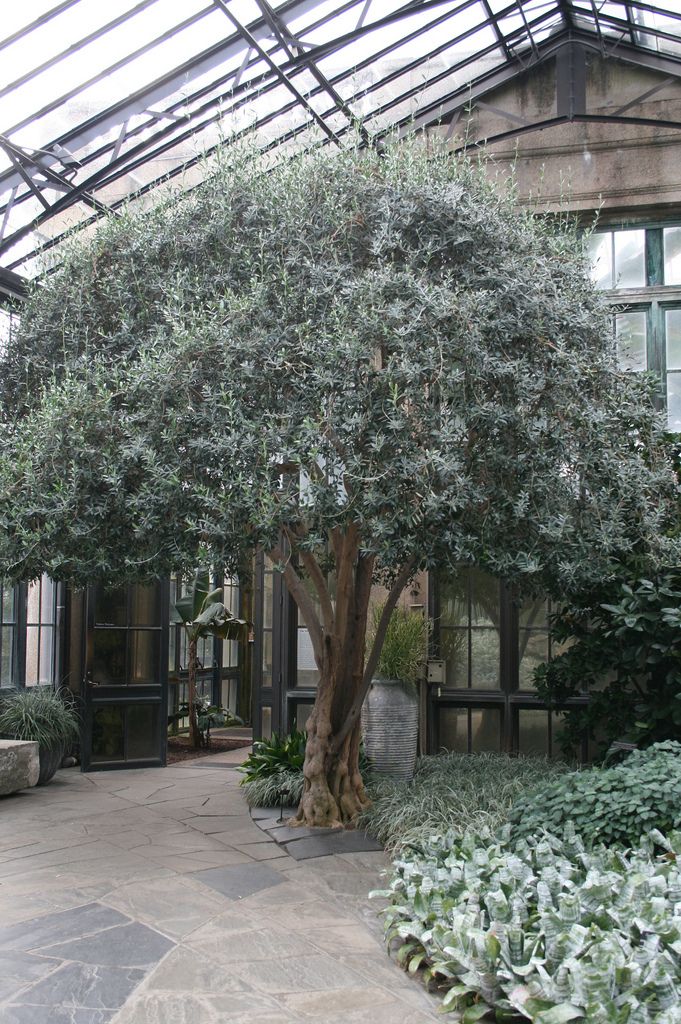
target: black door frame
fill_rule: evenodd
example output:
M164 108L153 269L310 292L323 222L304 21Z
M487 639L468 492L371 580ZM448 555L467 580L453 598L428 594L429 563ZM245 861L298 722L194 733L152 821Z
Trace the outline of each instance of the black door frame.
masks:
M111 628L95 626L94 617L95 587L88 588L85 597L86 604L82 642L81 663L84 667L81 689L83 712L83 722L81 744L81 772L87 772L165 766L167 755L168 675L169 607L169 579L157 581L160 623L158 627L149 627L159 635L159 678L156 684L143 684L101 685L92 679L91 653L95 628ZM159 712L157 758L126 760L127 727L124 723L124 759L91 763L93 712L98 707L132 707L149 704L158 706ZM126 587L128 606L131 598L131 587ZM134 624L130 624L128 612L126 630L134 629Z

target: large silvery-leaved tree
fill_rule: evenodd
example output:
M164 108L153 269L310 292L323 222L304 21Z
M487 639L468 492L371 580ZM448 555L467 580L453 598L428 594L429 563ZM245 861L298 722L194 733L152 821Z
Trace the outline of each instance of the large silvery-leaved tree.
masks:
M41 571L72 581L136 579L194 566L200 553L214 564L238 569L259 546L283 575L310 635L320 679L308 736L300 819L317 826L350 821L367 800L358 769L359 711L375 667L387 621L402 589L416 570L475 561L503 577L569 587L608 573L612 557L633 549L650 550L663 525L673 477L659 447L660 433L647 382L617 374L607 314L587 279L586 261L575 233L515 209L512 195L493 187L480 169L443 154L429 160L417 145L383 152L348 152L295 158L264 172L257 160L228 149L214 175L190 195L137 216L128 213L103 225L92 242L77 247L28 302L21 331L0 366L4 400L0 469L1 567L7 577L30 577ZM377 581L389 590L372 649L365 646L370 587Z

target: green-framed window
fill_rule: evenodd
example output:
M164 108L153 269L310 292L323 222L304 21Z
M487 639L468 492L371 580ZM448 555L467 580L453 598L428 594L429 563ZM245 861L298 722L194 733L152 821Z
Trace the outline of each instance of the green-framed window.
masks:
M681 433L681 225L664 225L654 227L630 227L597 231L590 236L588 244L591 255L593 280L608 296L614 305L613 326L619 360L623 369L633 372L648 371L655 373L660 379L660 402L667 410L669 430Z

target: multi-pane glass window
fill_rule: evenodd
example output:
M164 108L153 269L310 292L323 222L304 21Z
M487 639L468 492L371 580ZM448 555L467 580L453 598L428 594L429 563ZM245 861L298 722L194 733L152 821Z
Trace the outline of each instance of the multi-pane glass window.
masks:
M600 231L591 235L588 242L592 263L592 276L598 287L609 293L616 308L613 320L619 364L625 370L635 372L649 370L660 378L660 405L666 404L670 431L681 432L681 226L663 227Z
M441 655L446 663L445 687L449 689L498 689L500 685L499 602L499 581L471 567L442 580L440 590L440 641Z
M460 753L476 753L502 750L502 719L503 709L499 707L473 708L442 705L438 710L438 734L437 747Z
M159 595L158 587L138 585L130 588L111 588L97 586L94 597L94 627L92 641L92 663L91 668L93 680L100 686L144 686L158 684L160 661Z
M271 687L273 683L273 627L274 605L274 575L271 561L265 557L263 576L262 650L262 678L261 683L262 687Z
M12 587L4 586L0 589L0 687L10 687L16 684L16 674L15 669L16 657L17 608L16 589Z
M463 752L508 751L561 756L562 715L548 710L536 693L534 674L537 667L559 653L550 637L551 603L543 596L520 601L512 589L477 568L467 568L448 575L441 574L435 582L434 601L435 623L434 637L437 656L445 662L444 681L430 688L430 748ZM587 699L586 695L570 702L578 704Z
M646 310L628 310L614 315L617 346L618 361L621 368L628 371L645 371L647 367L647 319L648 315Z
M666 368L667 372L667 399L668 421L670 429L677 432L681 432L681 307L665 309Z
M517 612L518 626L518 690L535 691L534 673L537 668L564 650L567 645L556 645L550 634L550 617L555 608L552 602L544 596L524 600L520 605Z
M40 579L28 584L26 602L26 641L25 684L29 686L53 683L55 678L56 634L56 599L57 585L44 574Z
M312 642L309 631L302 621L300 615L296 613L297 620L296 641L296 668L294 682L295 687L310 688L316 688L319 681L319 673L315 659ZM305 580L305 585L320 621L322 616L321 606L315 588L309 580Z
M645 287L646 280L645 231L641 229L599 232L589 236L589 247L593 268L593 276L598 287L606 290Z

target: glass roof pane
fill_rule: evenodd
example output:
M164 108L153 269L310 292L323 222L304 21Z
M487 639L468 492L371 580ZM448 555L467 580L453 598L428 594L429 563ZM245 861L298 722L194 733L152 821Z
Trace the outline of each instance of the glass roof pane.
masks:
M78 56L86 62L64 62L70 73L65 75L61 62L0 101L0 123L6 133L12 132L7 121L14 115L17 124L32 110L39 108L46 97L59 97L80 84L93 78L99 79L78 92L78 103L69 100L59 107L54 100L47 105L51 108L39 120L34 118L20 136L14 133L13 138L25 144L38 145L37 139L54 137L98 110L107 107L169 71L206 47L207 34L211 42L217 41L228 26L217 11L160 43L130 62L108 73L109 68L126 55L126 49L108 49L107 40L112 33L86 48L87 52ZM142 34L138 38L142 45L159 35L157 31L150 31L148 39ZM115 34L115 39L122 43L124 26L120 26Z
M400 19L388 25L373 29L319 61L326 74L333 74L342 69L353 69L362 61L385 49L394 47L386 57L386 61L412 60L418 57L420 53L426 53L448 39L463 37L459 45L463 53L472 50L468 35L479 27L485 20L482 10L478 5L460 10L460 3L451 7L444 5L436 11L430 10ZM406 35L420 30L424 31L410 42L399 45ZM440 19L440 26L428 29L435 12ZM442 15L448 14L447 28L443 29ZM384 73L389 69L383 65L378 71Z
M58 0L31 0L30 3L23 3L10 6L5 5L6 9L2 11L2 24L3 38L7 38L13 35L18 31L25 30L30 23L47 15L50 11L58 6ZM79 0L73 0L74 4Z
M227 0L229 12L251 31L305 99L301 104L271 66L237 34L230 18L210 0L42 0L23 0L4 13L0 31L6 38L45 15L49 19L0 49L0 130L77 185L85 183L96 197L114 205L138 189L144 192L135 202L148 204L150 187L168 173L176 183L196 181L198 155L223 137L257 128L259 145L268 149L283 138L287 147L270 158L280 160L293 138L308 145L329 144L316 119L322 116L330 132L345 138L351 130L347 111L338 110L335 98L322 86L296 50L286 53L263 18L257 0ZM369 130L384 130L417 114L416 124L429 124L441 108L453 110L470 84L507 61L500 34L509 53L529 54L529 48L572 26L593 34L681 59L681 0L474 0L444 0L424 6L417 0L269 0L288 33L319 49L317 64L354 113L366 117ZM2 266L31 253L38 238L57 239L69 224L89 222L93 209L79 200L50 219L28 185L12 170L6 153L0 147L0 219L7 239L38 215L39 227L0 255ZM45 181L29 163L29 172L49 203L60 199L65 191L44 188ZM51 153L55 139L64 144L67 153ZM33 79L19 80L36 68ZM124 21L104 30L117 17ZM36 70L52 59L54 66ZM81 164L69 162L69 151ZM65 10L48 17L59 6Z

